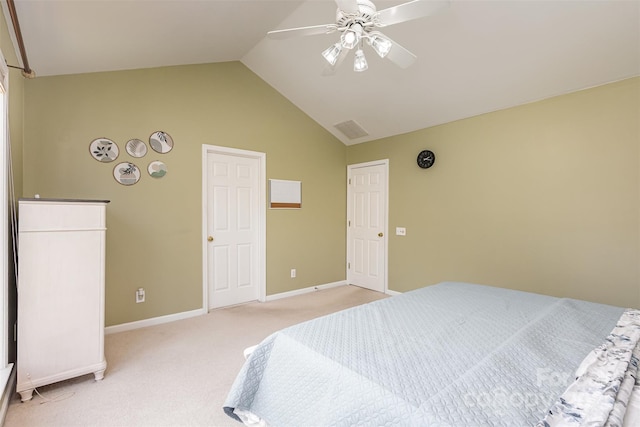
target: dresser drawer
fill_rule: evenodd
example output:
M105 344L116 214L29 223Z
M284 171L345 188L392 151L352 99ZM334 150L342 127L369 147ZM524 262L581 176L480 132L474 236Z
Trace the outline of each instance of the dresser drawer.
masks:
M106 225L104 203L82 202L84 203L37 201L21 201L20 206L19 219L19 231L23 232L44 231L62 231L85 230L104 229Z

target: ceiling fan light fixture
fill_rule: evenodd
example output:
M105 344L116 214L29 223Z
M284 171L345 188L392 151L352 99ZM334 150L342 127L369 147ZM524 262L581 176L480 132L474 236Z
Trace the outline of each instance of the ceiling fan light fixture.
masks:
M341 36L341 43L343 48L351 49L358 45L362 36L363 31L363 27L359 23L355 23L345 30Z
M378 55L382 58L386 57L393 45L391 41L383 37L379 34L372 34L368 40L369 43Z
M362 49L358 49L355 54L354 65L354 71L357 72L362 72L367 70L368 69L368 65Z
M335 44L329 47L329 48L322 52L322 55L328 63L332 66L336 64L341 52L342 52L342 47L341 43L335 43Z
M323 75L331 75L351 50L357 51L354 63L354 71L364 71L369 67L362 51L365 40L380 57L388 59L401 68L406 68L413 64L418 57L375 29L429 16L434 14L449 4L450 0L408 0L404 3L378 11L372 0L335 0L337 7L334 24L325 24L271 31L267 33L270 38L281 39L299 35L314 35L339 33L339 41L321 53L330 66L324 66Z

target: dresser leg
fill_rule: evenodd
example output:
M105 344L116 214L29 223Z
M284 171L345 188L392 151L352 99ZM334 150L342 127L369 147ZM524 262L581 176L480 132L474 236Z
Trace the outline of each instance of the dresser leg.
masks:
M24 402L28 401L32 399L34 389L27 389L29 390L24 390L19 392L19 393L21 397L21 401Z
M94 376L96 381L99 381L103 379L104 378L104 374L106 369L105 369L98 371L94 372Z

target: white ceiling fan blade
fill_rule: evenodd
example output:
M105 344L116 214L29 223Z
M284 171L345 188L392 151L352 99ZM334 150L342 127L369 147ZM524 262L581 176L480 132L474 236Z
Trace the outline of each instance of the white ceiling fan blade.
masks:
M357 2L357 0L335 0L338 7L338 9L342 10L343 12L350 13L357 13L359 10Z
M383 36L387 39L392 43L392 47L386 57L388 59L403 69L407 68L413 64L418 57L397 43L390 39L386 36Z
M320 25L277 30L269 31L267 34L268 37L274 39L285 39L290 37L301 36L317 35L324 34L329 34L337 30L336 24L323 24L325 25Z
M378 11L376 23L376 26L381 27L387 26L403 22L428 16L434 14L450 5L448 0L415 0L403 4Z
M321 74L323 76L330 76L334 75L337 69L346 57L350 51L349 49L343 49L339 55L338 58L333 66L328 63L325 62L325 66Z

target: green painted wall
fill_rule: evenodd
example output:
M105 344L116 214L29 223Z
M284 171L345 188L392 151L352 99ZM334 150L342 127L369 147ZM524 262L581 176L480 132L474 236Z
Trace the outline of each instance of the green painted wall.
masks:
M106 324L112 325L202 308L202 144L209 144L265 152L267 157L267 178L301 180L303 184L303 208L299 210L267 210L267 295L343 280L345 276L346 147L239 62L224 63L36 78L25 82L24 153L24 197L34 197L109 199L107 222ZM141 159L132 159L123 148L131 137L147 141L151 132L165 130L175 141L174 149L163 156L151 151ZM100 163L89 155L89 143L97 137L107 137L119 144L121 156L113 163ZM113 179L112 168L119 161L133 161L144 171L140 183L129 187L122 186ZM145 171L151 160L163 160L168 167L167 177L153 180ZM135 305L135 290L139 287L146 288L146 303ZM297 268L297 279L289 278L291 268Z
M201 145L208 144L267 152L267 178L303 181L303 210L267 210L267 294L274 294L345 279L346 165L386 158L390 159L389 230L389 287L403 292L445 280L461 280L621 305L640 306L640 126L640 78L631 79L402 135L346 147L241 64L226 63L39 78L24 82L24 143L22 196L108 198L107 326L196 309L202 307L201 200ZM175 140L175 149L166 155L151 153L137 163L144 169L150 160L162 159L170 170L166 177L158 181L144 174L142 180L132 188L119 185L112 177L113 164L101 164L89 156L88 145L95 137L109 137L121 145L120 161L133 160L124 151L124 143L131 138L146 139L155 130L166 130ZM425 147L436 151L437 165L426 171L415 166L415 155ZM147 291L147 303L135 305L134 290L142 285ZM408 228L405 238L392 233L397 225ZM289 278L289 269L297 268L298 278Z
M640 307L640 152L640 77L385 139L347 147L347 163L352 164L386 158L390 159L389 230L389 288L398 291L405 291L447 280L467 281L626 306ZM415 161L418 152L427 148L436 152L437 160L432 169L420 170ZM406 237L394 236L397 226L408 228Z

